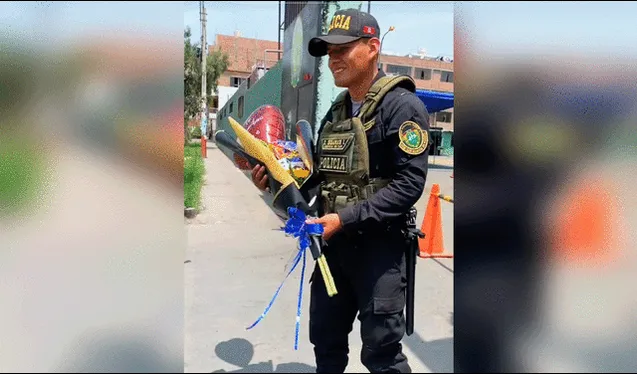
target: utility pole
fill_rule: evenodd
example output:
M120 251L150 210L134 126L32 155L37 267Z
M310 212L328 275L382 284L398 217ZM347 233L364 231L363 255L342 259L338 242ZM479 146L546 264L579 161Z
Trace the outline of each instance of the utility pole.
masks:
M208 52L207 49L206 26L206 13L204 1L200 1L201 38L201 68L202 75L201 79L202 83L202 126L201 124L202 136L201 140L202 148L202 157L207 157L207 127L208 121L207 110L207 85L206 78L207 56Z

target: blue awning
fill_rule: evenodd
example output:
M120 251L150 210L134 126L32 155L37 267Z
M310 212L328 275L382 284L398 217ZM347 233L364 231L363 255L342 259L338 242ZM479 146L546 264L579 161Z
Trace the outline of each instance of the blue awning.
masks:
M429 113L433 113L445 110L454 107L454 93L438 92L419 89L416 91L416 95L422 100L426 107Z

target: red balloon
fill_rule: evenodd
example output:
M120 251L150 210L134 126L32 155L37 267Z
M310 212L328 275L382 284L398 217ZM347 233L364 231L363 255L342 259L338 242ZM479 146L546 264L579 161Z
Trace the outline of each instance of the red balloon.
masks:
M255 110L247 119L243 125L246 130L255 137L268 143L274 144L278 141L285 140L285 121L284 116L280 109L272 105L263 105ZM238 168L242 170L250 170L251 168L247 160L235 153L234 159Z

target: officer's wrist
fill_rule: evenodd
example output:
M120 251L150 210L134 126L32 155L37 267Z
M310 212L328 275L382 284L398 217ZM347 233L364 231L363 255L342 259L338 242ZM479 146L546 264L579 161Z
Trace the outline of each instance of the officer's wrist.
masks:
M349 231L353 230L355 225L356 219L354 212L354 206L349 206L338 211L337 214L340 220L341 224L341 228L345 231Z

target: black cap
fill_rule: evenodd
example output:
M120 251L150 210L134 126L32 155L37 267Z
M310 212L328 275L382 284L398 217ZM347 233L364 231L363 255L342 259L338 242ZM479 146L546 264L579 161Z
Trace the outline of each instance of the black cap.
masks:
M315 57L320 57L327 54L327 48L328 44L344 44L352 42L361 38L366 38L379 37L380 33L379 27L375 18L368 13L362 12L356 9L348 9L337 11L331 20L327 35L316 37L311 39L308 46L308 52Z

